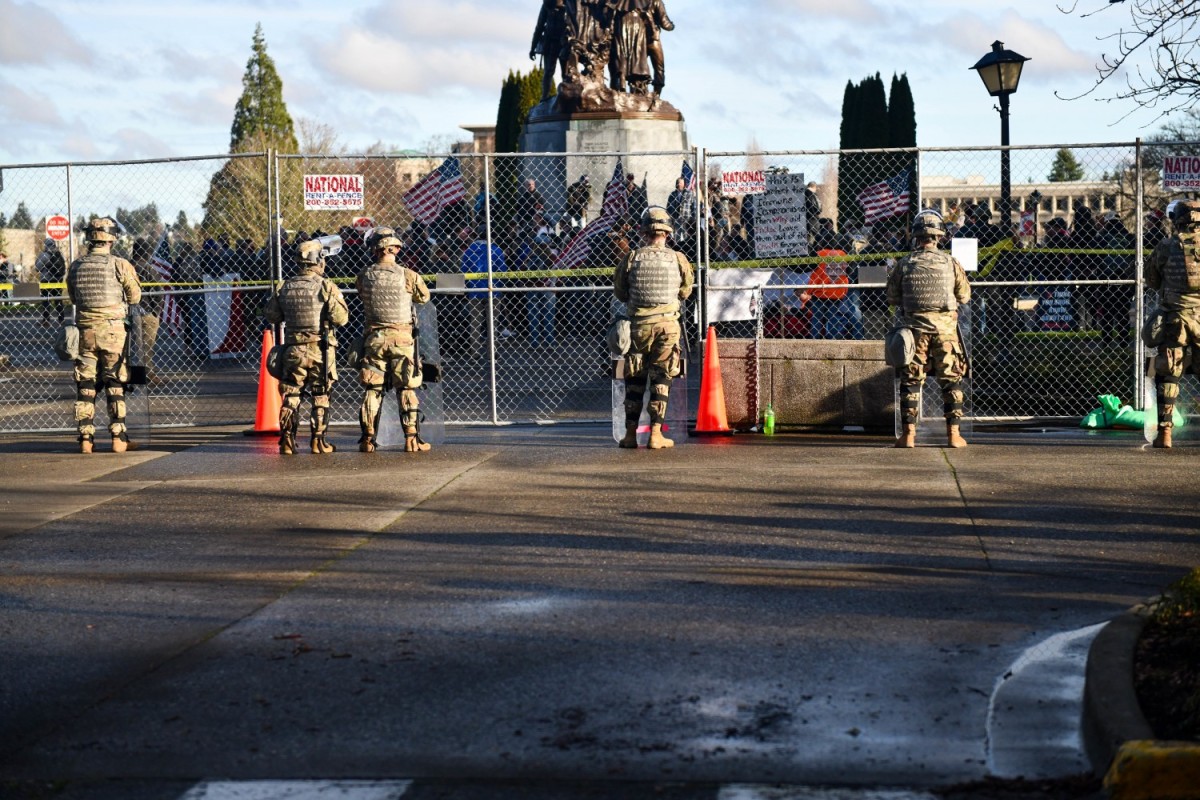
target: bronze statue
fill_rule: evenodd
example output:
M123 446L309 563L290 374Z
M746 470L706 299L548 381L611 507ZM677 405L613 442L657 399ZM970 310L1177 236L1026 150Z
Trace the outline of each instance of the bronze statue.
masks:
M542 101L548 99L551 95L556 64L560 66L562 76L564 81L568 80L568 67L570 51L568 44L568 12L565 0L543 0L532 41L530 53L530 59L534 61L539 53L543 58Z
M543 101L550 97L556 60L561 68L562 82L551 113L572 113L584 111L648 112L678 114L671 106L660 99L665 82L665 70L660 31L674 29L674 24L667 15L664 0L542 0L530 55L533 59L540 53L544 60ZM607 84L603 73L606 65L609 71Z

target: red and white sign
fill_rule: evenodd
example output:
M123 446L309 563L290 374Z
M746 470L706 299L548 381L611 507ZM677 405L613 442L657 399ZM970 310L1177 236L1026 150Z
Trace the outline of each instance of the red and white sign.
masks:
M358 232L364 234L375 227L375 224L372 218L363 216L355 218L352 227Z
M304 175L304 210L361 210L364 206L364 180L362 175Z
M734 195L747 195L764 194L766 190L766 181L764 172L760 169L750 171L738 171L722 172L722 194L727 196Z
M1164 158L1163 174L1163 186L1164 190L1189 191L1200 191L1200 157L1194 156L1168 156Z
M58 214L47 217L45 225L45 232L48 237L56 241L61 241L65 240L69 237L71 230L70 220L65 215Z

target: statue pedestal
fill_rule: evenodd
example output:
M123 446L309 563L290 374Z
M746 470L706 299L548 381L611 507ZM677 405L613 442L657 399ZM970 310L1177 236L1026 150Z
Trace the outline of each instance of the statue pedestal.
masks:
M657 110L641 112L596 111L561 114L554 113L554 98L532 109L521 137L521 152L547 154L520 158L520 179L534 178L546 201L547 213L554 219L564 218L567 186L586 173L593 188L588 219L595 219L599 213L605 188L612 176L618 156L603 153L619 154L625 173L634 175L640 187L645 178L649 203L663 205L675 186L684 158L690 158L686 124L679 112L668 104L660 102Z

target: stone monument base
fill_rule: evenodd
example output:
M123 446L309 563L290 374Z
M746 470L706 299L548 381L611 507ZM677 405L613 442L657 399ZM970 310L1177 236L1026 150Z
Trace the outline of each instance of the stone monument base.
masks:
M531 110L521 138L521 152L526 153L563 155L537 155L519 158L521 182L533 177L545 199L547 212L555 220L565 217L566 187L584 174L588 175L593 191L588 217L593 220L599 214L605 187L612 177L617 157L592 154L619 154L626 174L633 174L640 186L645 180L650 204L664 205L680 174L683 159L689 146L686 124L677 110L661 100L654 110L642 112L592 111L567 115L554 113L554 102L552 98Z

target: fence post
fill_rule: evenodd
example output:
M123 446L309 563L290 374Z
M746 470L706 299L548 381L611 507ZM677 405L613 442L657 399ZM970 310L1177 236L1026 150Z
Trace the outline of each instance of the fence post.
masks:
M488 340L489 374L493 425L499 425L497 387L497 375L494 314L494 302L495 298L493 280L492 246L493 240L492 233L491 202L488 201L491 196L491 158L485 154L484 159L484 186L485 196L484 230L485 253L487 269L487 319L486 332ZM472 302L468 291L468 305Z
M65 165L67 219L68 217L69 225L73 227L74 221L72 191L72 181L71 164ZM68 235L68 256L67 263L70 264L75 260L75 235Z
M699 305L698 348L702 346L708 325L706 303L708 265L707 228L708 201L707 192L707 154L705 148L697 147L696 181L697 185L696 241L697 245L696 252L697 260L695 281L697 289L697 301Z
M1144 247L1143 240L1144 234L1143 221L1145 212L1144 207L1144 192L1142 168L1142 141L1139 136L1135 141L1135 206L1137 218L1136 223L1135 262L1135 322L1133 340L1133 364L1135 372L1136 402L1132 405L1139 410L1145 409L1146 379L1146 371L1142 365L1143 359L1142 355L1143 347L1140 334L1141 326L1144 316Z

